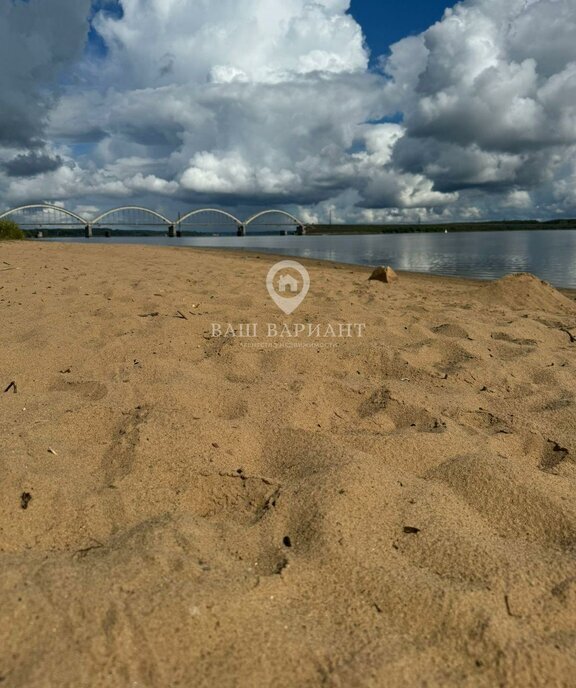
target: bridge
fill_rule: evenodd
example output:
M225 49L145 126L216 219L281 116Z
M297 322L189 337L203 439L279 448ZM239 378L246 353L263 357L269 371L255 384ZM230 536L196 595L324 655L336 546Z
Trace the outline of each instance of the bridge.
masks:
M51 227L66 228L84 227L86 239L92 237L94 228L101 228L106 226L121 227L137 227L148 226L165 228L169 237L182 236L182 227L195 227L228 224L235 229L238 236L245 236L250 226L266 218L266 225L295 226L296 234L301 235L306 234L306 226L294 215L283 210L273 209L261 211L245 220L241 219L226 211L216 208L200 208L181 214L175 219L171 219L159 212L145 207L131 205L114 208L92 217L84 216L60 206L44 203L19 206L0 213L0 220L9 217L14 220L23 228L38 231L38 236L42 236L42 229ZM269 222L269 216L274 216L276 222Z

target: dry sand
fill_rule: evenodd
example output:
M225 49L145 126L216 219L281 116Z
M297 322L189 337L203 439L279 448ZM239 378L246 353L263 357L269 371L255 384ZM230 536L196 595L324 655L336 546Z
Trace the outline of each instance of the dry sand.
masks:
M1 687L313 687L576 686L576 307L573 299L530 277L513 277L490 284L404 274L395 286L367 281L369 270L308 261L312 284L307 300L293 316L285 317L270 300L263 281L274 258L166 248L20 243L0 245L0 683ZM268 340L210 339L211 323L366 323L365 337L337 341L335 347L267 348Z

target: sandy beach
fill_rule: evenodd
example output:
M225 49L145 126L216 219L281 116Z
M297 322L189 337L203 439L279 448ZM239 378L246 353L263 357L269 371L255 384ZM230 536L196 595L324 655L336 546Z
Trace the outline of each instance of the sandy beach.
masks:
M275 257L176 248L17 242L0 244L0 681L2 688L71 687L342 688L575 686L576 662L576 300L531 276L515 276L490 283L403 274L395 285L368 281L369 269L303 260L311 276L310 294L296 312L286 317L271 300L264 281ZM285 325L366 325L348 337L271 336ZM214 336L214 324L258 324L257 337Z

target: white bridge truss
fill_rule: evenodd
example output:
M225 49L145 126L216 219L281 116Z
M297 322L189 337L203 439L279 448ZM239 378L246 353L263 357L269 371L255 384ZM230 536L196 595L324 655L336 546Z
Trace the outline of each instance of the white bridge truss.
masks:
M45 203L20 206L0 213L0 219L11 217L17 218L19 224L26 228L39 230L51 227L84 227L86 236L92 236L93 227L101 227L104 223L114 226L158 226L167 228L169 236L176 236L183 226L196 226L221 225L224 220L236 225L237 235L244 235L251 224L271 215L281 218L283 222L266 222L267 225L285 226L287 221L295 226L298 234L305 234L305 225L297 217L283 210L270 209L260 212L245 220L240 219L232 214L218 208L199 208L186 213L173 220L154 210L139 206L124 206L111 209L94 217L86 217L62 207ZM199 221L199 216L207 217L212 218Z

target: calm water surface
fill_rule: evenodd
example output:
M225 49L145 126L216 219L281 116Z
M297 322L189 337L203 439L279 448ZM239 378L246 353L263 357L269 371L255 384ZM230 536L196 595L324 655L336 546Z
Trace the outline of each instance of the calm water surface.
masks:
M488 232L329 236L275 236L255 235L243 237L229 236L186 237L178 239L170 239L166 237L69 239L64 241L100 243L132 243L177 246L194 246L239 249L365 265L389 264L400 270L483 279L494 279L513 272L530 272L558 287L576 288L576 230L541 230L535 231Z

